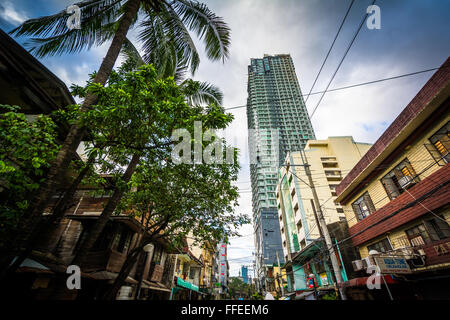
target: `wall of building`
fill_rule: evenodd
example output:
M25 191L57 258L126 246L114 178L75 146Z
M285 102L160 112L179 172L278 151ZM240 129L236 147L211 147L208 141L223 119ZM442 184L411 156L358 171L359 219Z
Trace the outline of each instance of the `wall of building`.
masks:
M288 244L293 242L292 238L296 237L301 249L308 245L312 240L320 237L320 231L317 225L312 203L313 195L305 169L302 165L306 159L310 167L312 178L320 203L323 204L322 209L327 225L345 219L345 215L341 206L334 203L335 196L333 186L337 186L341 180L368 150L371 145L364 143L356 143L352 137L330 137L326 140L309 140L305 148L304 155L299 152L292 152L287 155L286 162L290 163L290 167L280 169L279 176L279 183L277 187L277 200L283 249L285 256L289 253ZM342 177L327 177L326 171L339 171ZM295 231L287 223L293 214ZM281 187L282 180L286 178L289 182L289 190L286 190L286 180ZM336 160L323 160L329 157ZM289 229L291 234L286 234ZM289 196L285 197L288 192Z
M386 165L383 165L384 170L370 181L367 187L362 189L352 197L345 202L344 209L346 217L350 228L358 222L358 220L352 208L351 204L367 191L369 194L376 209L380 209L391 201L388 196L386 191L380 180L383 177L388 173L403 160L407 157L416 174L420 174L418 178L422 179L430 175L434 172L440 169L425 145L430 143L428 139L438 130L450 120L450 116L447 112L447 115L436 122L430 127L414 142L406 149L399 153L392 162Z

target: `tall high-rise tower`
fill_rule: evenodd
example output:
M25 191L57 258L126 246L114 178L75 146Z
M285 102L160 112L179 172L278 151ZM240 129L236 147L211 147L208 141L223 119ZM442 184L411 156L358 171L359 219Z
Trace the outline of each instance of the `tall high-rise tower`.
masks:
M264 265L270 266L277 262L277 250L281 263L284 259L277 212L276 189L279 168L282 164L288 152L303 149L308 139L316 139L302 95L291 56L287 54L279 55L266 55L261 59L251 59L251 63L248 67L248 90L247 111L249 134L250 164L254 229L255 233L256 265L257 277L261 279L265 273Z

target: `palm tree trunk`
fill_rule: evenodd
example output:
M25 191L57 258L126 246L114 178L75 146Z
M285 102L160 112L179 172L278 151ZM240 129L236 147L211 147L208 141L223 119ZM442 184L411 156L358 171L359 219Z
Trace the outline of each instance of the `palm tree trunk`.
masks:
M116 208L124 193L123 188L115 187L113 194L109 199L99 218L89 232L85 240L83 241L72 262L75 265L82 266L85 258L87 254L90 250L101 233ZM125 172L122 177L122 180L126 183L128 183L138 164L140 157L141 156L134 154Z
M62 181L69 165L75 154L77 149L87 129L77 124L72 125L60 150L47 175L45 180L33 196L28 209L21 220L18 225L18 235L11 242L9 252L4 255L1 260L0 265L2 275L14 257L28 240L29 236L33 234L39 221L42 217L42 213L48 206L54 191ZM119 54L127 33L133 21L137 14L141 0L130 0L127 4L127 9L122 17L111 44L94 80L95 83L105 84L113 68ZM88 93L81 107L82 112L86 111L96 102L97 96Z

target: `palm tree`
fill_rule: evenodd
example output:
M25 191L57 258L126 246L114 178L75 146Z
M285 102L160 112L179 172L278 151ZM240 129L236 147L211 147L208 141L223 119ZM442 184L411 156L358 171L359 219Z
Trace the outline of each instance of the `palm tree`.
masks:
M192 106L204 104L213 104L222 105L223 95L219 88L206 82L198 82L191 79L183 79L182 75L186 66L178 63L173 63L171 68L172 76L178 79L178 83L185 95L186 101L188 105ZM85 239L81 243L71 264L82 265L88 253L100 235L120 201L125 190L115 187L111 197L106 204L99 218L95 223ZM128 64L130 69L134 69L139 66L145 64L145 62L138 51L130 41L126 40L126 45L122 48L122 52L126 57L125 65ZM140 158L138 154L134 154L127 168L122 177L122 181L127 184L130 180L138 165ZM169 69L163 69L166 71Z
M73 53L90 48L94 45L101 45L107 41L112 41L93 82L105 85L117 59L130 28L139 28L139 40L143 43L144 59L159 59L161 65L174 60L166 58L181 52L181 56L193 73L197 68L200 61L198 53L189 32L193 32L204 42L207 57L212 60L224 60L229 56L230 30L223 20L208 9L206 5L188 0L86 0L76 4L81 10L81 29L68 29L66 25L68 15L65 10L56 14L26 21L17 28L11 31L12 35L32 37L28 43L32 53L39 57L68 53ZM13 258L36 228L55 190L59 186L76 151L87 130L81 124L75 123L71 127L59 152L44 181L30 198L30 205L19 223L17 237L11 241L10 252L2 255L0 267L3 275ZM96 95L88 94L82 104L81 111L87 111L96 101ZM175 45L166 46L171 43Z

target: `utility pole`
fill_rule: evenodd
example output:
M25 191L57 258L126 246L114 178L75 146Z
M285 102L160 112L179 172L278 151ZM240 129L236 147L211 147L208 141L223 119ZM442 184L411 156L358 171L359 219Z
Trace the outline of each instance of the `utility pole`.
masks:
M281 296L284 296L284 292L282 284L281 269L281 267L279 257L278 251L276 251L277 262L278 264L279 272L279 276L278 274L277 278L279 277L278 283L280 288Z
M309 166L306 155L302 149L301 154L306 174L308 177L309 185L313 194L314 201L316 205L316 209L319 222L319 228L324 236L325 241L332 265L341 297L342 300L347 300L346 294L343 286L340 286L343 282L335 252L327 226L322 212L321 207L316 190L314 184Z

